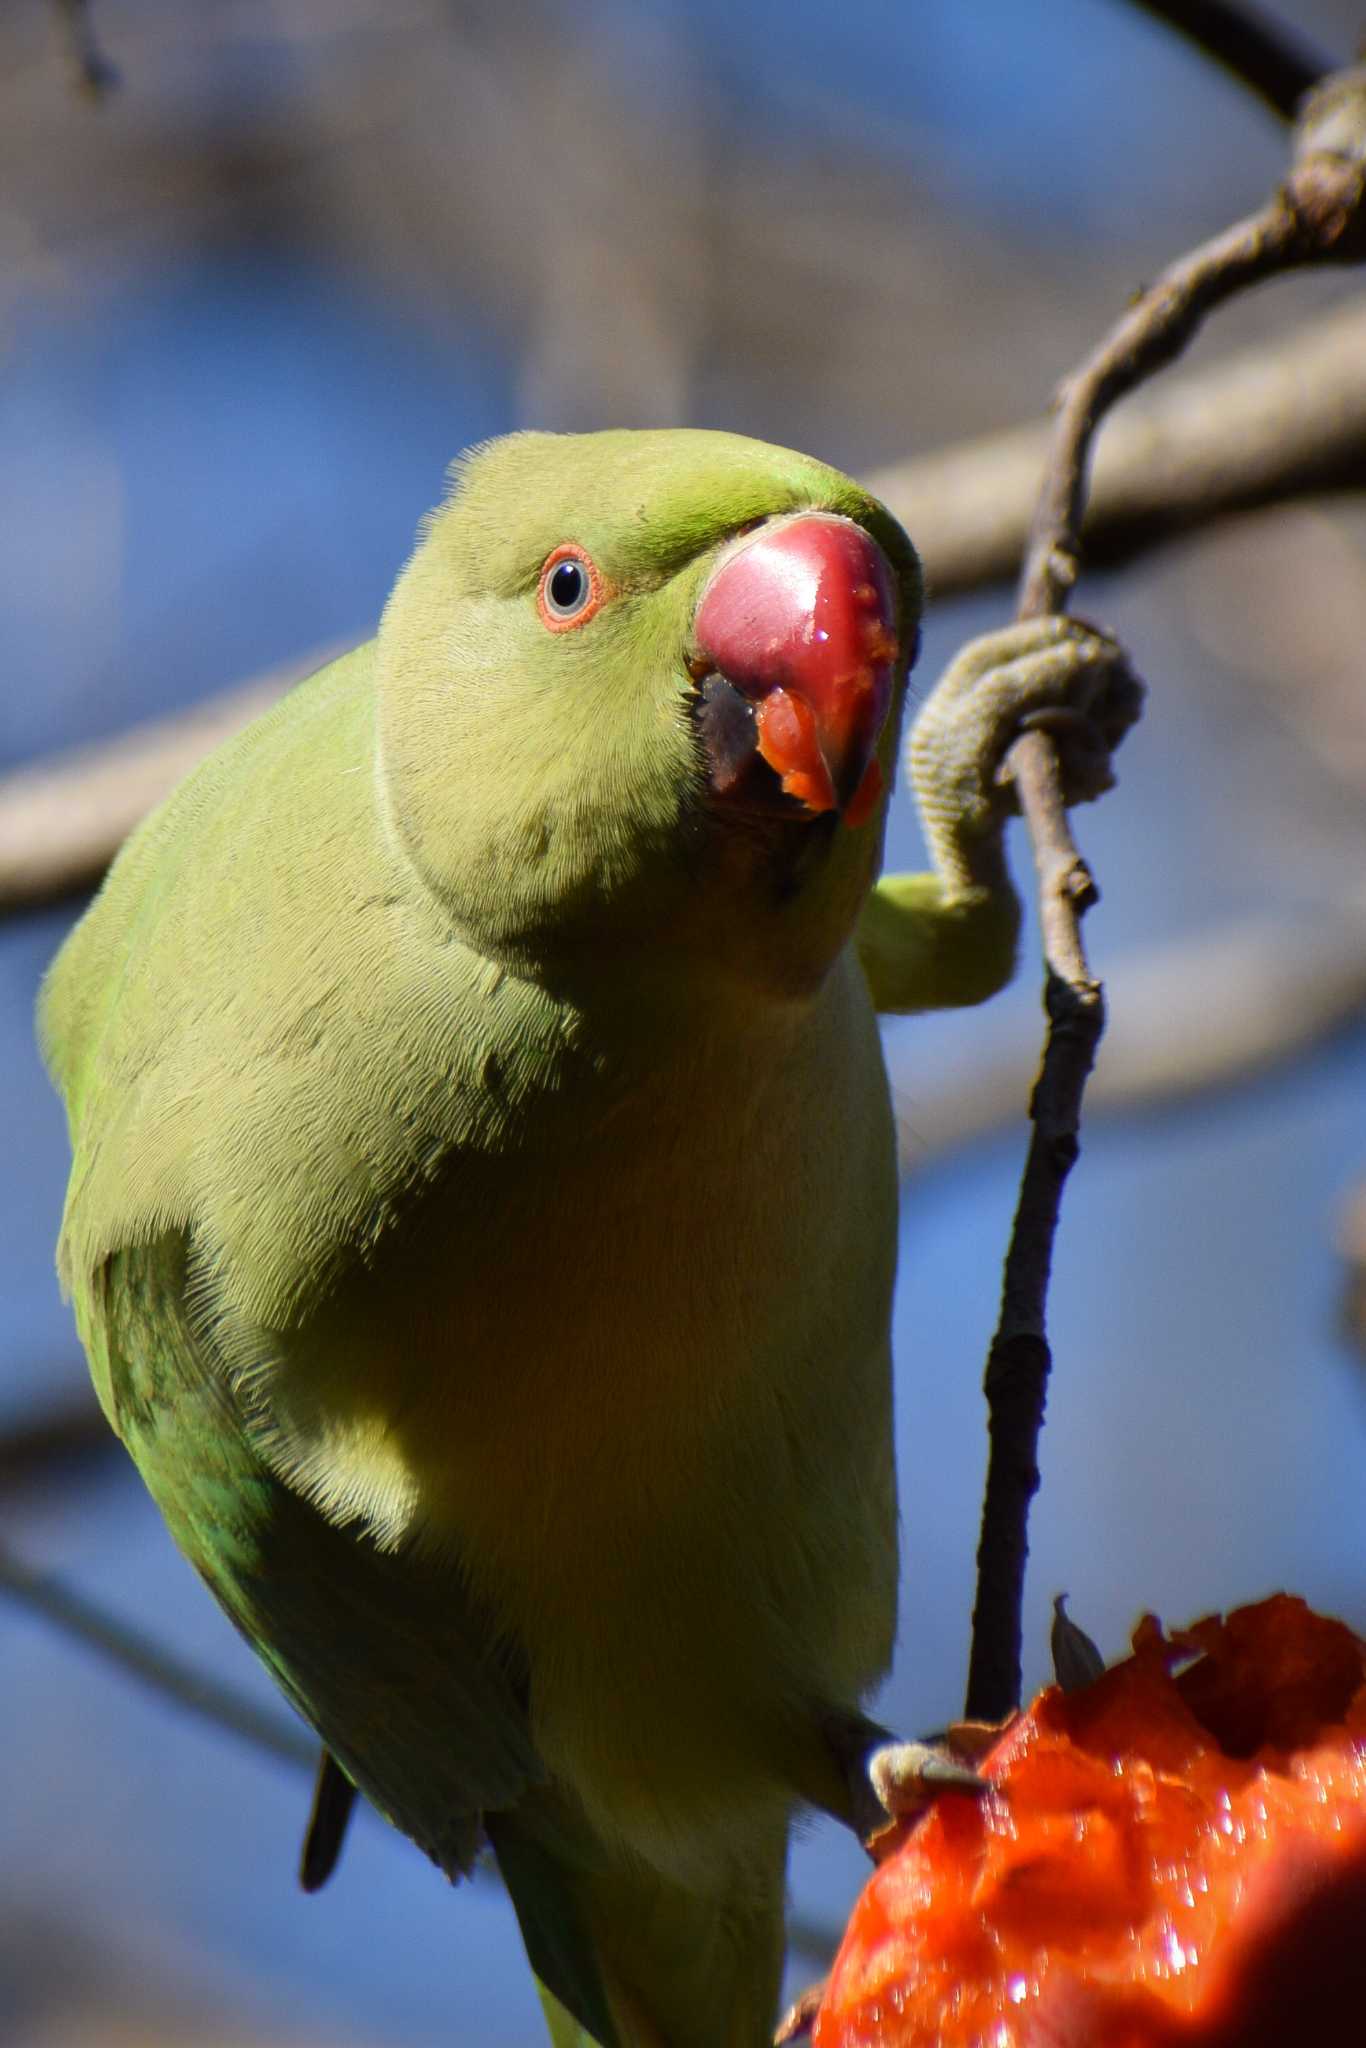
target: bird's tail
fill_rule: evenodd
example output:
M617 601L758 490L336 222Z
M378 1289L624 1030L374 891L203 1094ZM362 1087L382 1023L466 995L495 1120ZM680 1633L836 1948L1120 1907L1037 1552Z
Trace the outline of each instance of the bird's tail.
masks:
M560 2003L537 1977L536 1984L548 2027L551 2048L599 2048L599 2044Z
M553 2048L769 2048L782 1973L786 1830L775 1831L762 1854L754 1853L720 1886L696 1893L639 1865L569 1859L537 1838L518 1817L489 1816L489 1830L537 1979Z

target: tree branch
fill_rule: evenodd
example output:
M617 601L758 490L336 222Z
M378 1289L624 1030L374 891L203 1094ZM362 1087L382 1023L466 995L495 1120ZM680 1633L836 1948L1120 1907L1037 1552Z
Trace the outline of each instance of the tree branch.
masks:
M1231 514L1316 490L1359 487L1366 481L1366 300L1354 302L1267 345L1240 352L1203 371L1175 376L1126 405L1099 442L1082 534L1091 567L1118 566L1181 534ZM1050 426L1038 422L878 471L869 481L917 541L933 596L943 599L1012 577L1019 569L1051 437Z
M67 753L0 778L0 914L63 898L95 884L127 834L209 752L271 706L290 686L341 651L333 644L165 720L138 726L114 739Z
M313 1772L317 1764L318 1740L279 1713L260 1707L246 1695L213 1681L134 1628L48 1574L32 1570L0 1544L0 1590L184 1710L275 1757Z
M1351 898L1319 906L1312 918L1270 918L1225 927L1117 961L1108 978L1115 1001L1103 1053L1086 1093L1090 1115L1146 1115L1245 1086L1316 1048L1366 1014L1366 902ZM899 1056L910 1034L892 1039L889 1061L897 1115L900 1164L908 1174L1013 1126L1036 1065L1014 1037L958 1074L928 1075Z
M1358 486L1366 479L1366 301L1361 301L1269 345L1238 354L1212 369L1178 378L1125 408L1100 442L1083 537L1092 564L1125 562L1178 534L1227 514L1315 489ZM127 833L203 755L274 701L283 690L340 651L334 644L177 716L0 778L0 916L93 887ZM1041 424L978 440L879 472L869 482L916 538L933 594L943 599L1011 576L1019 566L1051 430Z
M1337 1232L1337 1245L1344 1265L1340 1301L1340 1321L1342 1333L1361 1355L1366 1358L1366 1182L1358 1184L1341 1204Z
M1169 269L1133 305L1100 347L1060 389L1052 455L1028 543L1019 600L1020 617L1039 616L1061 608L1077 577L1090 448L1103 417L1122 396L1182 352L1212 308L1257 283L1295 267L1332 260L1360 229L1361 169L1351 164L1341 176L1335 161L1315 160L1311 170L1290 180L1264 209L1198 248Z
M1175 29L1245 85L1285 120L1291 119L1302 96L1333 67L1330 56L1311 50L1306 40L1249 7L1226 0L1135 0L1135 4Z
M49 1481L55 1469L106 1457L117 1443L87 1384L84 1390L53 1401L31 1418L10 1424L0 1432L0 1490L11 1492L18 1486L35 1481Z
M1086 961L1079 920L1096 893L1068 831L1054 749L1037 730L1015 741L1005 764L1017 785L1040 872L1049 1028L1041 1073L1029 1106L1033 1128L1005 1266L1001 1313L985 1370L990 1446L980 1540L966 1713L969 1720L1000 1720L1019 1703L1021 1625L1029 1504L1038 1485L1037 1452L1051 1362L1046 1333L1047 1291L1063 1186L1077 1155L1081 1100L1104 1025L1104 996ZM1077 579L1091 442L1111 405L1182 351L1208 311L1255 283L1299 265L1366 257L1366 76L1366 70L1337 74L1313 91L1301 112L1289 177L1264 208L1182 258L1143 293L1060 391L1056 422L1020 586L1018 616L1038 617L1060 610Z

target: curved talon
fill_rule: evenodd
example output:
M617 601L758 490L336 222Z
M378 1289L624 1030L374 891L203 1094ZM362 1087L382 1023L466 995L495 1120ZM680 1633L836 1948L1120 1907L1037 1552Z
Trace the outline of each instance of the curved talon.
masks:
M958 1761L948 1752L925 1742L897 1742L885 1744L870 1755L867 1767L870 1780L885 1812L894 1820L909 1818L924 1810L940 1793L954 1791L980 1794L989 1784L973 1768Z

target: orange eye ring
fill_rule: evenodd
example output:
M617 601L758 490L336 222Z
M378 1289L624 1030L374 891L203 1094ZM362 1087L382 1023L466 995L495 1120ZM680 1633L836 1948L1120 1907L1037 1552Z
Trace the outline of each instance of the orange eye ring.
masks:
M542 624L550 631L558 633L575 629L587 623L596 613L608 594L607 587L589 553L577 543L567 542L555 547L542 566L537 591L537 607Z

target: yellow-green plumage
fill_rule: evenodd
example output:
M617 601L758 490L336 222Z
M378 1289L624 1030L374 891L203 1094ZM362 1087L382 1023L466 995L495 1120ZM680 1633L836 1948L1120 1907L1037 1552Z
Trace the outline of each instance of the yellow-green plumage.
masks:
M854 1708L890 1661L897 1571L888 1329L897 1233L892 1121L868 977L884 1008L977 998L1008 972L1014 913L995 867L886 888L868 913L866 972L856 932L880 857L881 827L789 826L785 850L707 805L684 660L693 605L720 548L750 520L817 506L872 530L899 576L903 675L920 605L915 556L890 517L847 480L802 457L725 435L518 436L475 455L399 583L376 641L330 666L212 758L133 837L48 979L41 1026L76 1153L60 1256L102 1401L186 1553L365 1795L455 1875L492 1839L543 1982L609 2048L758 2048L771 2026L782 1953L783 1866L793 1805L848 1806L821 1716ZM591 625L555 637L536 614L540 564L567 537L592 551L611 593ZM880 744L890 782L898 716Z

